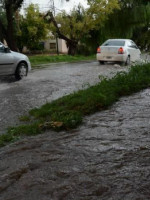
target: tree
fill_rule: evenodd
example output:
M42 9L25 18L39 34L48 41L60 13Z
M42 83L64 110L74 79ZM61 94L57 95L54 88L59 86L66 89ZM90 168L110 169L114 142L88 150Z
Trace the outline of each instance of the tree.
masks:
M0 9L0 18L3 22L3 23L6 27L6 17L3 9L2 8L1 6ZM4 28L3 30L1 23L0 26L0 41L3 41L4 39L5 33L4 32Z
M75 8L72 10L70 14L66 13L65 11L61 13L59 13L55 19L52 13L48 13L50 14L50 20L52 21L53 25L52 29L55 34L55 31L59 38L63 39L66 41L68 48L68 53L69 55L73 55L75 54L78 43L83 36L88 33L89 28L92 28L92 24L90 23L90 19L86 14L86 12L83 7L79 6L78 7L76 10ZM57 25L60 24L61 24L61 28Z
M15 13L21 6L23 2L23 0L0 0L0 4L1 10L2 8L4 12L6 17L6 24L3 20L0 15L0 25L1 31L5 38L7 42L7 43L11 49L16 51L18 50L17 48L15 34Z
M103 27L101 29L99 34L100 38L99 39L100 45L105 39L110 38L129 38L134 40L137 44L143 48L150 46L149 39L148 40L150 32L149 30L150 22L150 4L148 4L148 0L146 5L145 1L131 0L122 0L120 3L120 10L118 10L110 15L108 19L105 23Z
M150 49L150 2L149 4L141 6L140 7L140 11L143 11L143 15L144 16L140 15L141 19L141 24L137 25L134 31L133 32L133 36L132 36L133 38L140 47L144 50L145 50L149 51Z
M25 16L24 17L22 16L20 20L20 22L18 34L18 42L19 40L18 46L20 47L20 51L23 46L25 46L30 50L34 50L39 48L39 42L47 37L48 32L48 28L46 23L45 23L43 19L43 15L39 12L39 8L38 5L30 4L28 8L26 8Z
M92 1L88 1L90 7L87 9L85 9L79 5L78 7L73 9L69 14L65 12L66 11L60 13L55 17L54 17L52 12L49 11L44 18L47 19L49 15L50 19L48 21L53 24L53 31L54 33L55 31L59 38L63 39L66 41L69 51L68 49L68 54L73 55L75 54L78 45L82 38L89 34L90 31L99 28L104 22L107 18L109 14L111 14L114 10L119 8L118 4L118 0L111 0L106 2L105 0L90 0ZM57 26L59 25L57 24L61 24L61 28Z
M135 8L136 6L147 5L149 1L150 0L119 0L119 2L122 8Z

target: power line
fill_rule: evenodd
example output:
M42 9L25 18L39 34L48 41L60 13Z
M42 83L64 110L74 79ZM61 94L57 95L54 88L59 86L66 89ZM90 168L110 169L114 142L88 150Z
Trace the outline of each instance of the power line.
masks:
M63 10L58 8L54 5L53 0L50 0L49 4L50 5L46 4L37 3L38 6L39 4L39 9L41 10L48 9L52 10L54 14L56 14L56 10L60 12L64 11ZM27 8L31 3L30 4L31 0L30 0L30 2L28 3L26 2L22 4L23 9Z

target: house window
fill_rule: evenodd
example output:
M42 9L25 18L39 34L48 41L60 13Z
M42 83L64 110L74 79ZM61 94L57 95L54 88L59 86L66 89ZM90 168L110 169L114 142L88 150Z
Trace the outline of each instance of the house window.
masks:
M56 43L50 43L50 49L54 50L55 48L56 50Z

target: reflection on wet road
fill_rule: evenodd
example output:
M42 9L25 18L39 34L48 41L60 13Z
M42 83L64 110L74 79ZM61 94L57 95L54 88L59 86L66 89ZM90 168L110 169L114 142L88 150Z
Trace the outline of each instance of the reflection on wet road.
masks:
M77 129L72 131L56 133L50 130L42 135L34 137L25 138L15 143L2 148L0 154L0 199L3 200L78 200L150 200L150 120L150 88L130 96L122 98L109 109L84 118L84 124ZM100 71L104 67L96 66ZM71 87L70 91L75 88Z

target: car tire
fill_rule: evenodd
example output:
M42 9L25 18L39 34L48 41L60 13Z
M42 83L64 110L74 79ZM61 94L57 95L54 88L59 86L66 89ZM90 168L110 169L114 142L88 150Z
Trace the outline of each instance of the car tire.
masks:
M18 65L18 66L16 70L15 75L16 80L21 80L25 75L26 77L28 73L28 69L26 64L22 62Z
M104 61L99 61L100 65L104 65L105 64Z
M130 56L128 56L126 62L125 61L125 66L129 66L130 64Z

